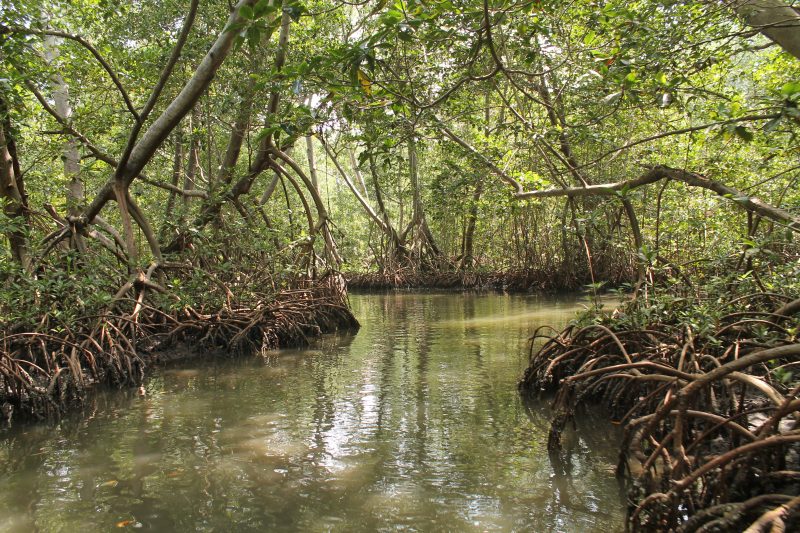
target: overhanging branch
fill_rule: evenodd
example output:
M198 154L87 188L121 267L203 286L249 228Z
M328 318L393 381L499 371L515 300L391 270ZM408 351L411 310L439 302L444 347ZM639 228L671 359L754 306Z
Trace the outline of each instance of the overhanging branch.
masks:
M39 30L10 26L4 26L0 25L0 33L14 33L57 37L75 41L88 50L103 68L107 73L118 90L128 110L138 122L139 116L128 94L115 71L108 62L93 45L80 35L71 34L66 32L54 30Z
M754 196L749 196L734 188L707 178L699 174L680 169L659 165L652 168L637 178L631 180L580 187L550 189L530 191L518 191L513 195L518 199L541 198L551 197L602 196L614 195L665 179L683 182L689 186L702 188L713 191L720 196L730 199L746 210L753 212L773 221L785 224L794 231L800 232L800 218L785 210L767 203Z

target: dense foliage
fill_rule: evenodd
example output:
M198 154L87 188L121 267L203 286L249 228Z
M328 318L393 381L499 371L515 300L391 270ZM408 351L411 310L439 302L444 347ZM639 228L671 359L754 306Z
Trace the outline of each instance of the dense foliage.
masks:
M517 4L426 2L364 4L241 2L230 18L222 5L135 2L17 2L2 9L4 136L10 143L19 196L7 195L3 232L14 243L5 254L30 256L26 277L19 274L19 262L4 261L6 277L18 284L34 283L36 293L58 295L55 279L82 267L87 306L104 305L119 284L115 272L136 270L179 253L215 271L258 265L278 276L306 271L322 262L347 270L448 269L541 270L570 287L593 281L630 282L648 266L703 261L748 252L742 272L771 263L770 252L790 247L798 203L794 154L798 96L798 60L744 22L733 5L689 2L525 2ZM733 189L734 193L691 187L673 173L648 186L566 195L565 189L632 180L661 164ZM197 72L215 38L231 40L222 63L198 80ZM136 208L111 209L118 182ZM70 235L81 260L65 260ZM780 212L763 212L750 199L759 199ZM42 238L59 226L65 230L50 240ZM182 280L163 289L182 292Z
M54 377L49 386L28 378L30 391L51 395L65 364L75 373L95 355L93 338L137 337L142 322L170 323L239 309L249 317L282 290L329 270L373 272L392 283L512 272L516 287L619 287L638 296L636 312L615 319L615 327L635 329L662 322L689 325L695 335L713 334L728 298L752 290L797 298L800 199L797 132L800 121L800 15L784 1L614 0L603 2L437 0L433 1L241 0L235 3L187 1L17 0L0 5L0 234L0 313L6 338L21 342L3 353L6 375L25 382L23 364ZM27 335L38 335L48 368L40 366ZM65 339L81 339L80 355Z

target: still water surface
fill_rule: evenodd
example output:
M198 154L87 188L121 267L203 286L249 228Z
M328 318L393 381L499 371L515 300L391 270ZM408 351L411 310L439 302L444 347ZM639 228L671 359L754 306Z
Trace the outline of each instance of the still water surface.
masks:
M528 296L396 293L385 295L352 295L351 302L362 327L358 334L325 338L310 349L274 352L251 358L185 362L154 374L146 384L146 396L120 391L99 395L88 413L48 425L27 425L0 432L0 531L119 531L125 529L164 531L618 531L624 517L613 472L617 436L603 420L585 420L570 445L573 450L571 476L556 475L546 455L547 414L545 405L524 406L515 388L526 361L525 337L539 324L564 325L580 306L575 299Z

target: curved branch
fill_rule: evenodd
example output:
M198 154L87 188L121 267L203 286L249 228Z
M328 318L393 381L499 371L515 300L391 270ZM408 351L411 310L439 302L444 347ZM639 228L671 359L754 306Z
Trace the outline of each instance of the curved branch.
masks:
M500 178L509 185L515 189L515 195L519 197L519 195L524 194L524 189L521 183L516 180L501 169L488 158L482 154L475 148L456 134L441 122L438 118L434 117L434 119L443 133L448 137L486 165Z
M718 121L695 126L664 132L630 142L601 154L601 155L590 162L580 166L579 168L587 167L595 164L607 157L641 144L667 137L700 131L718 126L721 126L743 122L749 122L763 120L771 120L781 117L782 113L773 113L769 114L754 114L722 121Z
M5 33L14 33L34 35L58 37L74 41L78 43L89 51L101 65L107 73L118 90L125 103L128 110L134 117L136 121L140 120L139 114L136 110L128 94L114 70L95 47L82 36L55 30L37 30L12 26L4 26L0 25L0 34Z
M529 191L520 191L518 187L515 197L519 199L554 197L566 196L570 197L581 196L609 196L666 179L683 182L687 185L711 190L720 196L731 199L743 208L774 221L785 224L793 231L800 232L800 218L785 210L767 203L754 196L748 196L736 189L716 181L711 180L699 174L680 169L659 165L652 168L641 176L632 180L581 187L548 189Z
M113 196L114 181L119 180L128 185L138 176L158 148L205 91L211 83L218 69L229 54L238 33L229 29L244 20L240 13L243 6L252 6L256 0L240 0L231 14L226 24L192 76L177 95L162 113L150 126L132 150L126 164L119 166L114 178L108 181L98 192L77 222L84 224L91 222Z
M144 107L137 122L131 132L123 155L120 159L121 164L120 167L126 166L131 155L136 146L136 141L145 121L153 109L177 62L180 57L183 47L188 37L189 32L194 22L199 0L192 0L189 11L183 25L176 44L173 48L170 58L160 74L159 79ZM145 135L151 131L152 127L151 128Z
M199 189L194 189L186 190L171 184L159 182L140 175L139 180L150 185L173 192L184 197L197 197L207 199L208 195L206 191Z
M92 154L95 158L108 164L113 167L117 167L117 161L111 156L95 146L87 137L78 131L50 105L41 93L30 80L24 79L23 83L31 92L46 112L50 114L64 129L68 133L79 140Z
M329 157L333 162L348 187L356 197L356 198L373 221L379 226L384 233L389 233L389 228L385 223L378 215L369 203L358 190L354 185L351 178L347 174L340 164L337 158L324 138L320 137L320 141Z
M141 121L144 121L152 110L169 78L175 65L180 57L183 48L186 42L190 30L193 25L199 2L198 0L192 0L189 11L184 22L180 33L169 60L161 72L158 83L152 92L141 113Z

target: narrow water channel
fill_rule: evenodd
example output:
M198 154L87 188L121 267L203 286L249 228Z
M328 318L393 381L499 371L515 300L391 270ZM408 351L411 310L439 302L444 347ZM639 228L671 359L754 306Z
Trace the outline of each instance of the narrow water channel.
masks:
M186 362L156 373L147 381L145 397L131 391L100 394L86 413L52 424L18 426L0 432L0 531L116 531L126 528L160 531L616 531L622 528L623 514L614 475L616 435L603 420L585 424L569 445L574 449L569 477L555 474L546 455L547 419L545 406L523 406L515 386L526 363L525 338L538 324L564 325L580 305L573 299L528 296L396 293L387 295L352 295L351 301L362 328L357 335L326 338L310 349L274 352L261 357Z

